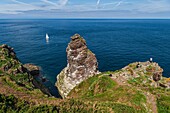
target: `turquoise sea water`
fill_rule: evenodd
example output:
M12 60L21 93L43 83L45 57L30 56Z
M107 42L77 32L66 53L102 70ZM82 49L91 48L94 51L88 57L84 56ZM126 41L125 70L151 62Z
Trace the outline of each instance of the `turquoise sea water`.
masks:
M66 54L66 47L70 40L70 37L76 33L78 33L85 38L88 46L91 50L95 53L99 63L99 71L106 71L111 70L113 71L121 68L125 66L130 63L138 61L147 61L151 56L154 61L158 62L164 70L164 76L170 77L170 20L150 20L152 19L147 20L137 19L139 20L131 19L92 19L55 19L47 20L35 19L33 20L0 20L0 44L6 43L14 48L18 56L22 63L33 63L41 67L45 76L54 84L56 80L56 75L65 67L67 63ZM49 43L46 43L45 36L47 32L50 38Z

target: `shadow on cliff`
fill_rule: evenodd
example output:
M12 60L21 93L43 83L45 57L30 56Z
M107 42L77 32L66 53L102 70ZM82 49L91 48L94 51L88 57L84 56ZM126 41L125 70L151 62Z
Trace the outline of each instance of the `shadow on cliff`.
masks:
M53 86L55 85L53 84L52 83L49 79L45 77L45 73L44 75L42 68L40 71L40 74L39 75L34 77L39 83L40 81L40 84L43 84L48 90L49 91L44 91L47 89L40 88L41 91L49 96L53 96L57 98L62 98L61 95L60 95L58 90L57 87Z

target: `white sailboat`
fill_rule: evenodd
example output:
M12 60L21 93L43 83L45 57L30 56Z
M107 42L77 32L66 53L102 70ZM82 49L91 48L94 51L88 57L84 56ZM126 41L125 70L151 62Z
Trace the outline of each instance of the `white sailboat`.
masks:
M46 34L46 42L49 42L49 37L47 33Z

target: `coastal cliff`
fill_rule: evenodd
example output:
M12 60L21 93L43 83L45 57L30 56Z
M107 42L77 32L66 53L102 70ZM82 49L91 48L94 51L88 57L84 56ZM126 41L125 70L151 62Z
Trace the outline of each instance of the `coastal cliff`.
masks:
M36 79L37 75L38 77L40 73L40 67L37 66L32 64L22 64L17 57L15 51L14 53L14 49L9 46L5 44L4 44L0 46L0 76L6 76L10 77L10 79L14 81L20 86L29 87L29 89L33 89L36 88L40 89L43 93L48 95L49 96L53 96L49 93L51 92L43 85L43 83L37 80Z
M162 76L163 69L156 62L152 62L146 61L148 62L138 62L132 63L119 70L112 72L113 71L103 72L101 73L86 80L85 80L78 85L68 94L68 98L73 98L82 99L82 101L88 101L97 102L105 104L105 106L112 106L113 111L117 111L117 113L133 113L137 112L150 113L161 113L163 112L170 113L170 97L169 99L170 93L169 91L170 87L170 83L169 78L166 78ZM166 98L167 100L164 99ZM119 106L118 108L116 107Z
M99 73L97 69L98 69L98 65L97 60L95 56L87 47L86 42L79 34L75 34L75 35L71 37L71 41L68 45L67 50L66 48L67 56L67 63L68 61L67 67L62 70L58 76L57 74L57 80L56 85L60 93L63 98L66 98L69 92L76 86L84 80L95 75Z
M119 70L114 71L100 72L97 69L97 60L95 56L87 47L85 40L79 35L77 34L71 37L71 41L68 45L67 50L68 66L59 74L57 78L58 80L56 84L60 90L60 94L65 98L63 99L46 96L49 94L43 93L47 91L41 87L36 88L35 85L41 86L41 84L36 81L34 77L39 75L40 67L36 66L32 64L22 64L17 57L13 49L5 44L0 46L0 113L14 113L18 112L27 113L38 113L36 112L45 113L89 113L102 113L100 112L109 113L170 113L170 78L163 77L163 70L158 63L150 61L142 62L135 62L130 64Z

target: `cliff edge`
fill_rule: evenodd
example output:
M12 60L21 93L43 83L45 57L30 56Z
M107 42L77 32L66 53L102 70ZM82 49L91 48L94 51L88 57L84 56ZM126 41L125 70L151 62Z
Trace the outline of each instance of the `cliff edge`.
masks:
M12 80L13 81L15 81L17 85L24 87L26 87L31 90L36 88L40 89L43 93L49 96L53 96L49 93L51 92L43 85L43 83L38 81L35 76L39 76L40 71L40 67L37 66L32 64L24 64L24 65L20 62L15 53L13 48L5 44L4 44L0 46L0 76L4 76Z
M144 62L138 62L132 63L119 70L113 71L103 72L98 74L97 65L97 61L95 55L90 51L87 48L85 40L76 34L76 35L72 37L71 41L68 46L67 50L68 64L66 68L60 73L58 82L55 84L59 85L60 91L64 91L69 94L67 94L66 99L60 99L49 97L42 92L46 90L44 89L40 91L43 87L35 88L36 85L41 85L33 78L39 74L39 67L31 64L26 64L24 65L18 60L16 55L12 48L6 45L0 46L0 112L5 113L17 112L28 113L32 113L36 112L47 113L45 112L53 113L57 112L62 113L71 112L76 113L80 113L84 112L89 113L100 112L113 113L170 113L170 78L163 77L162 73L163 69L155 62L150 61ZM71 90L70 86L75 87ZM67 89L63 89L66 87Z

